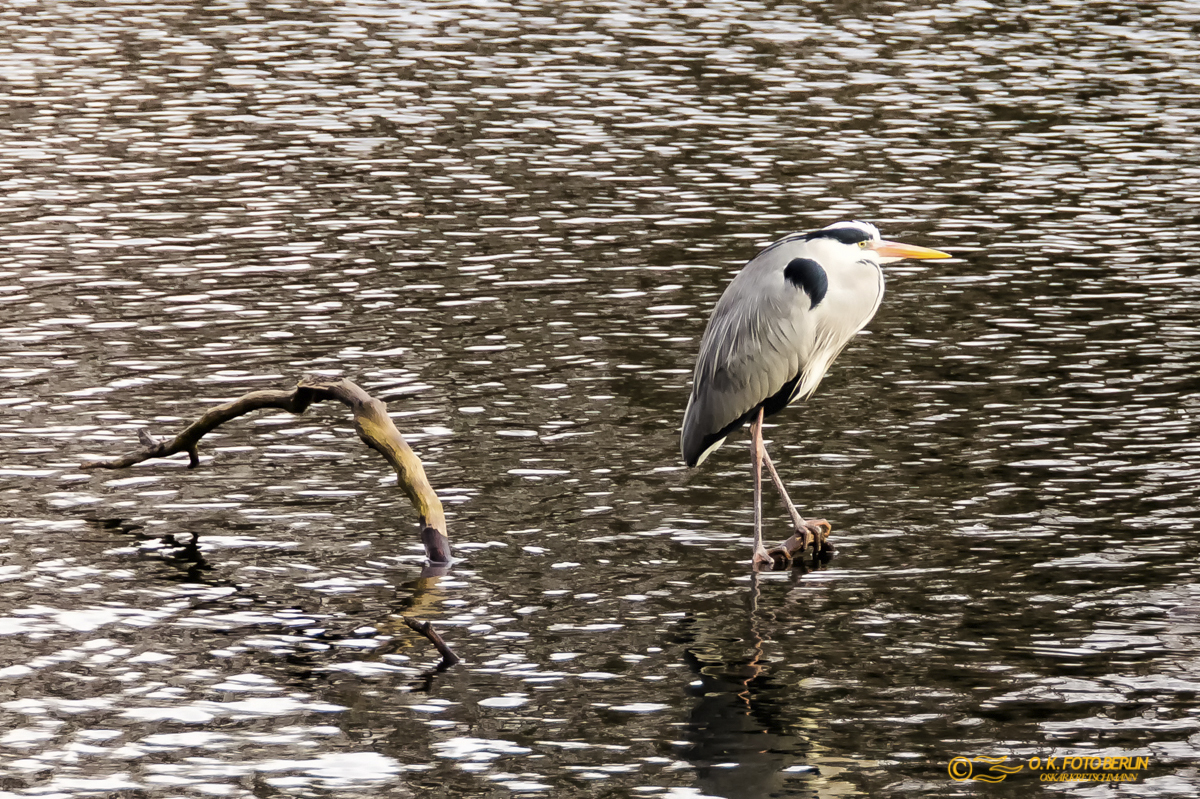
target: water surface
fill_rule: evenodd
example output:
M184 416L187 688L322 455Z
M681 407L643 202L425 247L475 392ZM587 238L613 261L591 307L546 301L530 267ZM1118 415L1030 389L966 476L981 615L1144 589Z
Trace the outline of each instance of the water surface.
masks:
M1191 3L901 3L76 2L8 4L0 56L0 575L0 790L11 796L495 796L806 797L1076 794L1191 797L1199 784L1200 598L1197 579L1200 404L1196 210L1200 201L1200 15ZM838 555L821 568L751 577L749 453L739 438L694 472L680 464L676 437L704 319L729 277L760 247L785 234L847 218L873 220L891 237L955 252L956 261L893 266L883 307L808 404L776 417L769 446L802 510L833 521ZM447 576L423 580L414 516L382 461L359 444L340 406L244 418L208 437L198 471L177 458L116 473L80 472L80 462L134 448L139 427L164 436L216 403L312 372L347 376L385 399L445 501L459 562ZM1024 772L994 786L948 779L952 756L1148 755L1153 767L1135 786L1044 785ZM434 621L466 662L439 674L433 649L400 622L404 614ZM782 508L770 500L771 537L787 536Z

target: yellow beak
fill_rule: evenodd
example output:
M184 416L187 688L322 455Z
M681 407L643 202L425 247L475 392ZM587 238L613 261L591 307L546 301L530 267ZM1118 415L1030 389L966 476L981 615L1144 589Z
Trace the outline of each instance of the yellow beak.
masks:
M933 249L890 241L882 241L875 249L880 256L899 259L919 259L924 260L949 258L954 256L947 253Z

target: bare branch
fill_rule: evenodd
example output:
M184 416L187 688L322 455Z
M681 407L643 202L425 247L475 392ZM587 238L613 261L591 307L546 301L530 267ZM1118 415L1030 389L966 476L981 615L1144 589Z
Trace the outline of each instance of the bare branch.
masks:
M211 409L169 441L155 441L145 429L138 431L142 449L111 460L92 461L81 464L82 469L123 469L153 458L165 458L181 452L189 453L189 469L199 465L198 443L207 434L225 422L259 409L274 408L301 415L312 403L330 400L340 401L353 411L355 428L361 440L385 458L397 474L399 484L420 516L421 536L429 561L436 563L448 563L451 557L444 513L441 503L428 481L422 463L405 441L387 413L386 405L349 380L305 376L292 391L268 390L250 392L238 399Z

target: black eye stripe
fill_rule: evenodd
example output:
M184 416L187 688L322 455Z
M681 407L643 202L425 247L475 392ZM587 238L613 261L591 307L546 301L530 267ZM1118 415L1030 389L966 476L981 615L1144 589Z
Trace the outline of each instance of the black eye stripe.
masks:
M848 227L825 229L804 234L804 240L809 241L822 238L832 239L848 245L871 240L873 236L868 232L858 228Z

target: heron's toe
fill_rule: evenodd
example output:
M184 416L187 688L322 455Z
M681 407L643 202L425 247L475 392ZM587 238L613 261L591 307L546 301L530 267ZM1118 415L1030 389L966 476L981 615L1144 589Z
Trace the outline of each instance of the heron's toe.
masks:
M772 570L777 571L784 571L791 567L793 560L792 553L782 546L769 550L768 555L771 559L772 563Z
M775 560L772 556L766 549L760 545L755 552L752 560L752 564L755 569L765 566L770 569L775 569Z
M829 553L833 551L833 546L829 543L829 539L832 529L832 525L827 521L823 519L810 520L806 523L809 530L813 535L813 545L814 553Z
M832 530L832 524L824 519L813 519L806 522L807 529L815 536L822 540L828 537Z

